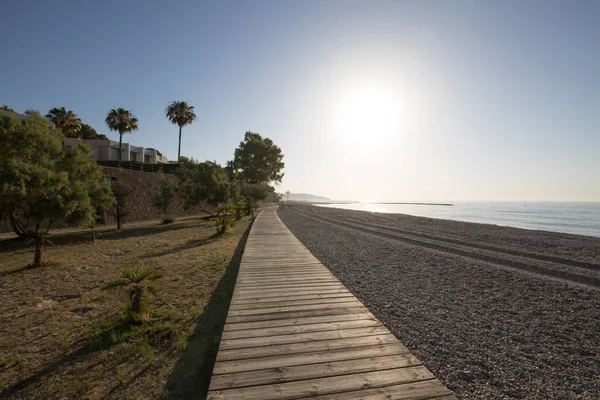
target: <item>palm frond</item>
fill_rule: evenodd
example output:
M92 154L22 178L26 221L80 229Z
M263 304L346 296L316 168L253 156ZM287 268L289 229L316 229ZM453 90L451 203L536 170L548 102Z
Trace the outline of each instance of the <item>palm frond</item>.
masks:
M138 129L138 120L130 111L123 108L116 108L118 109L113 109L108 112L105 121L110 130L119 132L120 133L128 133Z
M112 281L114 282L110 282L103 287L105 290L118 288L123 287L129 284L129 282L123 281Z
M179 126L183 126L188 125L194 122L197 118L195 112L195 108L184 101L173 101L166 106L165 113L167 118L170 122Z
M156 280L162 277L158 274L157 274L153 268L146 267L142 266L135 266L133 267L124 268L117 270L116 274L127 281L129 283L137 284L141 283L145 281L148 282Z
M148 292L154 295L154 296L158 296L157 291L156 293L156 288L152 286L147 286L147 288Z

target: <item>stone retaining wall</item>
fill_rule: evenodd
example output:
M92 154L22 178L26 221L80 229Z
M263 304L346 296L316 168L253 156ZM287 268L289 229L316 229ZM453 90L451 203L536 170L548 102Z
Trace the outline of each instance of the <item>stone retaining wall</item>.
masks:
M162 213L153 205L153 198L159 187L159 174L155 173L138 171L107 167L102 167L104 175L108 178L116 178L122 180L125 184L126 189L125 208L126 215L124 218L125 223L129 222L146 220L159 219ZM184 210L182 202L177 195L169 210L169 215L178 216L187 216L204 214L199 207ZM107 210L102 214L105 224L116 224L116 219L112 210ZM0 232L13 232L7 217L0 219ZM164 174L165 177L175 182L176 178L172 175ZM56 224L53 228L58 228L65 227L65 225Z

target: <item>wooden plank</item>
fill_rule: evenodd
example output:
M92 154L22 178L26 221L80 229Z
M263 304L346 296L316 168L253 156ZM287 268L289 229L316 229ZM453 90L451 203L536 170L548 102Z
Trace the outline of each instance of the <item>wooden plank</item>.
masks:
M218 390L210 392L209 399L225 399L232 400L253 398L265 400L288 400L342 392L368 388L388 386L396 384L427 380L435 377L424 367L416 366L389 370L313 379L269 385L265 385L236 389Z
M268 284L285 283L319 282L339 282L336 278L330 275L322 274L317 275L311 275L310 277L293 275L295 276L278 277L270 276L266 278L262 277L258 278L254 278L243 275L238 278L236 285Z
M353 338L337 339L307 342L248 348L241 349L219 350L216 359L218 361L229 361L274 356L328 351L340 349L346 349L396 343L397 341L391 333Z
M291 233L279 219L273 209L260 213L254 222L247 240L214 368L209 394L210 399L239 399L252 400L316 398L323 399L421 399L456 400L451 393L348 291Z
M318 295L343 294L347 294L351 293L344 289L334 289L332 290L328 289L326 290L307 290L270 292L262 295L262 299L269 299L274 298L295 296ZM251 299L255 298L259 294L255 293L238 293L234 291L233 297L233 301L252 301Z
M286 344L301 343L305 343L311 341L321 341L333 339L354 338L367 336L389 334L389 330L382 326L351 329L335 330L305 333L301 333L289 334L265 337L248 338L242 339L229 339L221 341L219 349L224 350L236 349Z
M330 315L314 317L293 318L277 320L258 321L246 322L239 322L235 323L226 321L224 328L224 331L232 331L253 329L273 327L293 326L297 326L320 323L337 322L345 321L366 320L376 321L376 319L372 314L362 309L361 312L352 314Z
M277 276L286 277L297 275L301 276L308 275L314 275L319 274L328 276L332 275L325 271L321 268L314 268L292 269L270 269L262 268L254 272L246 271L242 271L241 276L246 277L279 277Z
M408 353L408 350L398 342L392 344L357 348L347 348L322 352L318 352L303 354L290 354L254 359L250 359L230 361L217 361L212 374L223 374L267 369L298 365L307 365L335 361L339 361L383 356Z
M277 296L299 294L314 294L337 293L350 293L344 288L307 288L292 290L288 288L277 290L271 290L260 297ZM234 297L237 293L237 295L243 297L256 297L257 293L254 291L244 291L235 289L234 292Z
M275 273L271 273L266 276L253 276L249 274L241 273L239 274L237 282L239 283L247 281L248 282L261 282L266 281L271 282L284 281L290 282L301 281L309 279L312 280L327 280L338 281L333 275L329 273L324 271L313 273L308 276L304 275L290 274L279 276Z
M325 363L295 366L268 369L230 374L215 375L211 381L209 390L217 390L258 385L262 385L325 377L384 370L403 367L420 365L420 362L411 353L404 353L404 354L339 361Z
M313 288L321 290L319 289L324 288L322 289L340 288L345 289L345 287L338 282L322 282L318 283L314 282L304 282L306 283L295 282L290 284L280 283L269 284L266 282L261 285L241 285L235 289L241 292L264 291L271 291L287 289L301 290Z
M347 292L325 294L317 293L318 294L298 295L288 295L272 297L265 298L261 297L256 297L244 298L244 302L255 303L271 303L280 301L303 300L323 299L327 299L345 297L354 297L351 293L346 291ZM237 303L234 298L231 304L244 304L242 303Z
M342 314L353 314L367 311L363 306L359 307L336 308L326 309L286 312L267 314L236 316L227 316L226 323L248 322L261 321L302 318L306 317L327 316Z
M315 324L301 325L297 325L278 327L259 328L242 330L230 331L223 332L222 336L222 340L240 339L247 338L255 338L269 336L274 336L291 334L317 332L325 332L345 329L364 328L369 327L382 326L380 321L368 319L366 320L343 321L333 323L331 322Z
M369 389L362 389L355 391L338 393L329 395L311 397L312 400L388 400L458 400L441 382L436 379L432 379L418 382L414 382Z
M260 280L261 279L277 279L298 278L296 279L315 277L331 277L331 274L324 271L315 270L313 271L309 270L297 271L280 271L266 271L254 273L240 273L240 278Z
M266 308L270 308L280 306L282 307L298 305L307 305L324 304L341 303L351 301L355 301L354 296L348 295L343 297L323 298L310 299L302 300L294 300L280 301L256 303L243 303L239 304L235 303L230 305L229 310L261 309Z
M313 310L321 310L335 308L363 307L361 303L355 299L349 298L350 299L344 302L339 302L312 304L293 305L276 307L260 308L237 310L230 310L228 315L231 316L256 315L263 314L270 314L275 313L296 311Z

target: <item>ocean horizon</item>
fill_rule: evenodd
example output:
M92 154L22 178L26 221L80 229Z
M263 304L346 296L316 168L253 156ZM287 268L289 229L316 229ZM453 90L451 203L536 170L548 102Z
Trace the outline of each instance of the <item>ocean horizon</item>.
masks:
M526 229L575 234L596 237L600 237L600 202L526 202L510 201L498 202L476 201L466 202L457 202L409 202L403 203L377 202L340 203L314 204L320 206L381 213L406 214L416 216L513 227Z

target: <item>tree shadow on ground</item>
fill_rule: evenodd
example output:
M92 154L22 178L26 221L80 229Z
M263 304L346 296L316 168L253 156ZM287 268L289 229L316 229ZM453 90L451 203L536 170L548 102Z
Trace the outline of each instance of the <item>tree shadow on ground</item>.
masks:
M22 267L17 267L17 268L5 271L0 271L0 277L8 276L14 274L19 273L25 271L38 269L50 267L60 265L59 263L53 262L45 262L39 265L29 264Z
M125 331L131 329L132 325L130 321L121 321L113 319L112 323L95 336L93 337L82 346L75 350L67 354L62 358L53 363L48 365L36 373L17 382L10 386L3 389L0 393L0 399L4 399L17 395L21 391L29 386L35 384L45 377L62 369L66 369L75 364L83 357L94 352L111 347L113 344L111 341L111 333L116 330Z
M199 318L192 334L188 339L187 346L180 357L166 383L165 392L168 392L170 399L205 399L207 393L213 369L221 335L228 311L243 252L252 224L250 224L241 239L227 268L225 273Z
M198 218L198 223L167 224L142 226L129 228L125 227L120 230L115 229L103 230L98 230L95 237L99 240L119 240L134 237L146 236L166 232L197 228L200 224L205 226L205 218ZM71 245L92 242L93 239L91 230L87 231L70 233L58 233L49 237L53 245ZM21 238L12 238L10 239L0 240L0 253L8 252L23 249L30 249L33 247L27 241ZM184 221L188 223L191 219Z
M218 239L219 234L214 234L206 238L189 240L187 243L177 247L154 253L145 255L139 258L146 259L153 258L175 253L178 252L205 245L213 242Z
M106 240L117 240L135 237L146 236L166 232L197 228L199 224L191 224L169 224L153 225L145 227L139 227L127 229L115 230L100 232L99 239Z

